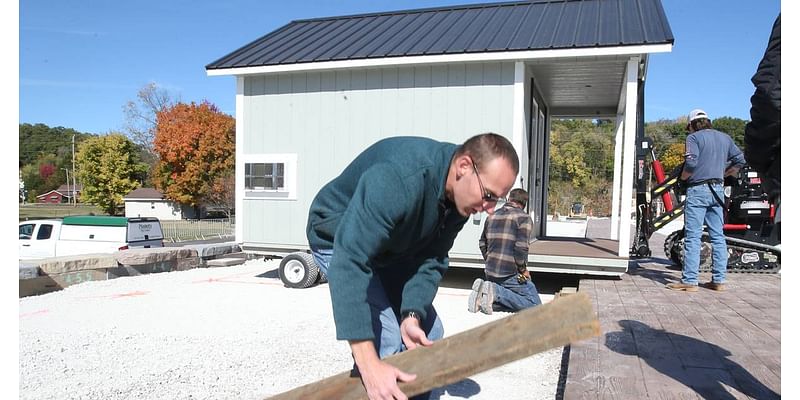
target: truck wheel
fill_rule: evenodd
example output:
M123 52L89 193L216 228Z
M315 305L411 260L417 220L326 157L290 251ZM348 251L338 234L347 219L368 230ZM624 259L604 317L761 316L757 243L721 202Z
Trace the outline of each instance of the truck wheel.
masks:
M314 261L312 255L302 252L295 252L284 257L281 262L278 270L280 279L286 287L295 288L307 288L313 285L317 280L320 272L318 267Z

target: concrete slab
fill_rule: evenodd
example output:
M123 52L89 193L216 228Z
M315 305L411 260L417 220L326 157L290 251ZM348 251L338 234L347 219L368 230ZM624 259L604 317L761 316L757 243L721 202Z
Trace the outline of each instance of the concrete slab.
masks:
M244 264L247 261L246 258L229 257L227 258L219 258L206 261L206 267L224 267Z

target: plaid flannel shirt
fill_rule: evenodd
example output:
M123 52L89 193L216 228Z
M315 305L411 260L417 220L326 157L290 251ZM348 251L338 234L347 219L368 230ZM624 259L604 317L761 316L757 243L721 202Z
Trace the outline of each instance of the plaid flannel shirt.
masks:
M480 250L486 263L485 272L487 276L502 278L516 275L520 268L525 267L528 259L529 241L532 224L530 216L525 211L513 204L507 203L487 218L479 243Z

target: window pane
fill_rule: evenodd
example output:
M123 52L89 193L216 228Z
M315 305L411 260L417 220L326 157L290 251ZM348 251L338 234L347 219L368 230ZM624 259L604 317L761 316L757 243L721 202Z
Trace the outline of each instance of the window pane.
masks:
M282 177L277 177L275 178L276 182L276 188L283 188L284 186L284 178Z
M282 177L284 176L284 165L283 163L279 163L275 165L277 166L277 171L276 175Z
M266 183L265 187L268 189L273 189L273 178L269 177L267 178L265 178Z
M251 183L252 179L249 177L245 177L245 188L249 189L253 189L252 182Z
M246 176L251 175L251 165L253 164L247 163L245 165L245 172L244 172Z
M27 224L19 226L19 238L22 239L30 239L32 234L35 227L35 224Z
M265 174L266 168L266 164L260 163L256 164L253 164L252 175L255 176L263 176L267 174Z
M254 189L262 189L266 187L266 178L262 177L253 177L252 180L252 184Z
M41 224L39 230L37 233L37 240L48 239L50 238L53 226L49 224Z
M270 176L274 175L273 174L273 165L275 164L266 164L266 171L265 175Z

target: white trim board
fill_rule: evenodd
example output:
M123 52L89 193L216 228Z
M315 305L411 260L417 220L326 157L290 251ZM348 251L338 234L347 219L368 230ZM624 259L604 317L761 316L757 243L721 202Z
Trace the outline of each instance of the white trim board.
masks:
M389 66L427 64L470 62L517 61L552 58L605 56L614 55L639 55L649 53L658 53L671 52L673 44L659 44L651 45L607 47L568 49L535 50L444 55L430 55L335 61L330 61L249 67L214 69L206 71L208 76L221 76L232 75L236 76L288 72Z

